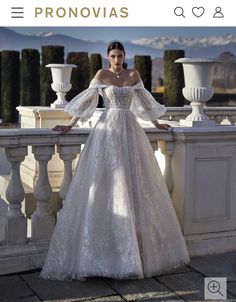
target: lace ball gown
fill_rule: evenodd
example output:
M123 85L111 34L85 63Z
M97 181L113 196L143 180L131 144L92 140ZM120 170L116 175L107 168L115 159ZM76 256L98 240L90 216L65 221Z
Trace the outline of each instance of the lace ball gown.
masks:
M97 80L93 80L89 88L74 98L65 108L70 115L80 117L80 121L86 121L93 113L97 106L99 93L103 96L106 109L91 132L82 151L69 189L58 218L51 240L45 263L40 276L46 279L55 279L59 280L76 279L92 276L102 276L116 278L142 278L171 272L177 268L189 263L189 256L181 230L165 183L150 143L143 130L136 120L136 116L146 120L155 120L165 112L165 108L154 100L152 96L143 86L141 82L133 86L120 87L100 84Z

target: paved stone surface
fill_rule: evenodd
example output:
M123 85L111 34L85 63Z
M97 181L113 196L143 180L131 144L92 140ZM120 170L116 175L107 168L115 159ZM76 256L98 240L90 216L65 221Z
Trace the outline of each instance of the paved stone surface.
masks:
M167 301L171 297L176 299L176 301L180 301L176 295L163 285L156 280L152 278L145 278L147 279L137 280L110 280L108 281L109 283L117 292L120 295L127 301L144 301L144 299L151 301ZM150 298L154 299L155 297L155 300L150 300Z
M94 302L119 302L123 301L123 302L126 300L123 300L120 296L116 295L118 296L113 296L103 297L91 300L84 300L87 302L89 301Z
M166 297L160 297L146 298L139 300L135 300L135 302L162 302L160 301L167 302L176 302L185 301L179 298L175 298L176 296L175 294L169 295L164 296Z
M11 276L0 276L0 300L1 302L4 298L5 299L24 298L25 297L33 296L33 292L28 288L26 283L17 275L13 275Z
M2 302L38 302L42 301L37 298L39 297L33 296L29 297L17 298L13 298L0 300Z
M194 272L186 272L188 273L172 274L172 275L156 277L156 278L161 282L168 288L175 292L176 294L182 298L187 301L204 300L204 278L201 274Z
M58 281L44 280L39 277L39 272L35 273L22 275L22 278L27 281L28 284L40 299L47 301L54 300L63 301L63 299L66 301L81 301L81 299L90 298L90 299L95 298L106 296L117 295L112 288L108 286L105 282L98 278L94 278L88 279L84 282L78 281Z
M227 287L229 292L234 295L235 295L236 298L236 282L229 282L228 284L227 282ZM236 299L235 300L236 302Z
M190 266L198 271L199 271L208 277L227 277L227 281L236 281L236 251L233 252L225 253L215 255L201 256L192 258Z
M107 278L88 278L85 282L75 281L50 281L39 278L39 271L15 274L13 275L0 276L0 302L37 302L41 301L48 302L90 302L120 302L124 301L147 302L164 302L185 301L204 302L204 277L227 277L227 285L228 289L227 302L236 302L236 283L235 279L236 271L236 251L228 253L201 257L195 257L191 259L191 264L173 273L140 280L115 280Z
M176 274L165 276L157 277L157 279L170 289L175 292L175 293L186 301L205 301L204 298L204 277L202 274L195 272L189 272L187 273L180 274ZM233 296L229 291L227 295L227 301L236 301L236 296Z

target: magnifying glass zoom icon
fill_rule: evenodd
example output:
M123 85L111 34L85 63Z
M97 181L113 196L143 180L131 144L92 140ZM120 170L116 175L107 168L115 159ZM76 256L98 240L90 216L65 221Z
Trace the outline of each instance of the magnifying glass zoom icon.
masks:
M220 284L219 282L215 280L211 280L208 284L207 287L209 291L209 292L214 293L219 293L222 297L223 295L220 291Z
M182 16L183 17L185 18L184 11L183 7L177 6L179 7L175 7L174 12L174 14L178 17Z

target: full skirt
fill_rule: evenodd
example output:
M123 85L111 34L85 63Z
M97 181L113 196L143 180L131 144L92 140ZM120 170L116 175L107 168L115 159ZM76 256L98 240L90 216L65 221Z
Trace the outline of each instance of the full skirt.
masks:
M142 278L171 272L189 262L189 256L176 214L171 201L167 188L148 138L131 111L127 110L106 110L101 116L98 122L91 132L82 151L71 183L58 218L51 240L45 263L40 276L46 279L66 280L92 276L112 277L117 279L126 278Z

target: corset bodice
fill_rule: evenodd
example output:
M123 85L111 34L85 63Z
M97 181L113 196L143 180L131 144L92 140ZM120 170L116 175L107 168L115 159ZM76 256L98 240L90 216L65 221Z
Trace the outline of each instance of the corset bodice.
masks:
M130 86L121 87L115 86L111 85L113 86L109 86L104 89L103 90L103 96L104 102L106 109L129 109L131 104L132 96L132 90Z

